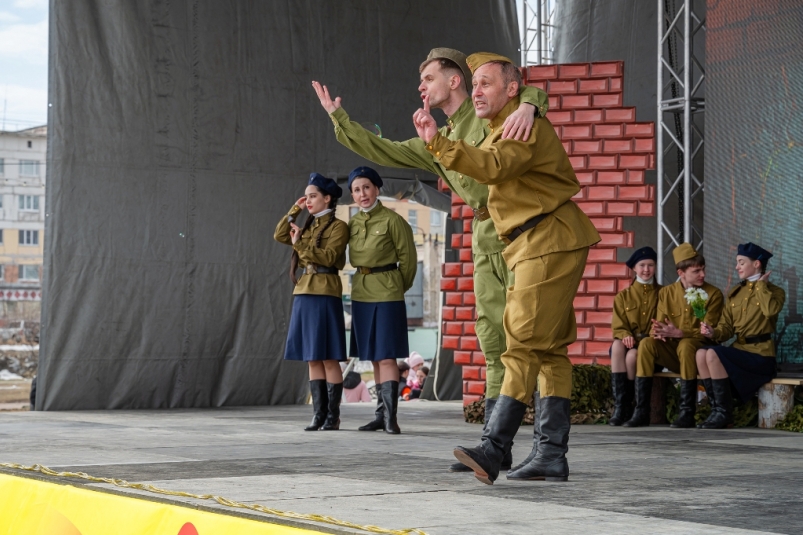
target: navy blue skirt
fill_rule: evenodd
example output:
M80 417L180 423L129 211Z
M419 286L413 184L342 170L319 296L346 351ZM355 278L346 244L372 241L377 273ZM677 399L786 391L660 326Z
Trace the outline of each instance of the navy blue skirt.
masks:
M776 357L765 357L758 354L730 347L717 346L711 348L718 356L742 402L748 402L762 385L770 381L776 377Z
M341 299L333 296L300 294L294 296L291 316L285 350L284 359L289 360L301 361L346 360L345 333L344 313Z
M350 344L350 356L357 357L363 361L378 361L388 359L400 359L409 357L407 326L406 306L404 301L380 302L364 302L352 301L352 322Z

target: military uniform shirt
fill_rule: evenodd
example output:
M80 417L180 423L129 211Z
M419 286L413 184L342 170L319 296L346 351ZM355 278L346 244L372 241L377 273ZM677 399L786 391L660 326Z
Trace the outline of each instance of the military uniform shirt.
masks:
M275 230L274 239L281 243L292 246L299 256L299 267L304 268L310 264L314 264L326 267L334 267L340 270L344 267L346 260L345 253L349 237L347 224L337 218L324 232L319 247L315 247L316 237L322 227L326 225L332 212L314 220L310 228L305 231L297 242L293 245L290 235L290 224L289 217L295 218L302 210L300 206L294 204L288 214L282 217ZM305 271L298 281L293 293L298 294L324 295L342 298L342 284L338 274L309 274Z
M399 214L383 206L380 201L369 213L361 210L349 220L349 261L355 267L380 267L397 263L400 269L377 273L363 274L358 271L353 276L351 297L353 301L370 302L403 301L405 292L412 286L417 268L417 256L411 227Z
M588 218L571 199L581 189L565 151L551 123L545 118L536 118L528 141L519 141L501 138L503 121L519 106L518 98L513 98L488 125L489 134L478 148L465 141L452 141L438 133L426 147L446 168L471 176L477 181L489 185L488 207L498 234L503 237L530 219L541 214L550 214L537 227L526 232L510 244L502 254L510 270L521 260L536 258L550 253L574 251L597 243L601 238Z
M775 332L778 315L782 309L785 301L785 293L783 289L775 285L765 281L748 282L731 288L728 296L728 300L719 322L714 330L713 338L720 342L724 342L736 334L737 339L731 346L735 348L768 357L775 357L775 348L772 340L758 343L747 344L744 338Z
M631 286L618 293L614 299L612 325L613 338L621 340L629 336L639 339L648 336L651 328L651 321L655 316L660 286L656 284L644 284L634 281Z
M694 314L691 305L685 300L685 289L679 280L671 285L663 287L659 291L656 316L657 321L663 322L668 318L673 325L683 331L683 338L692 338L702 341L706 340L700 332L700 322ZM724 299L722 293L719 289L705 282L701 288L708 294L709 299L706 305L706 314L704 320L708 325L716 325L720 318L722 313Z
M378 137L358 124L351 122L348 115L343 108L338 108L330 116L335 126L335 131L338 141L349 149L378 164L390 167L421 169L436 174L469 206L475 209L488 206L488 186L479 183L463 173L446 169L426 149L424 142L419 138L397 142ZM472 146L479 146L486 136L486 120L477 117L470 96L447 121L448 126L440 128L440 134L451 140L464 140ZM499 239L491 219L481 221L474 219L472 223L472 249L475 254L491 254L501 252L506 244ZM521 102L534 105L542 116L546 115L548 108L548 96L542 90L525 86L521 91Z

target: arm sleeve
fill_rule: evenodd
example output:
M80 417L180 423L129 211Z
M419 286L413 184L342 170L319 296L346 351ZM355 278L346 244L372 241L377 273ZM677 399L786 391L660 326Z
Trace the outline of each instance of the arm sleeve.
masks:
M274 234L274 239L278 242L287 245L292 245L292 240L290 236L290 223L289 218L291 217L295 218L302 210L298 205L294 204L288 213L284 215L277 225Z
M390 167L420 169L442 176L442 172L432 156L427 152L423 140L416 138L401 142L392 141L378 136L368 131L360 125L351 121L343 108L338 108L330 116L335 126L335 133L338 141L344 146L363 157L377 164Z
M413 234L410 225L399 216L390 224L390 230L396 250L399 261L399 269L401 273L403 282L403 291L405 292L411 288L417 271L417 256Z
M633 333L630 331L625 309L624 298L623 293L618 293L615 298L613 307L612 326L612 330L613 338L620 340L628 336L633 336Z
M532 145L536 142L536 129L534 128L529 140L525 142L508 139L499 139L488 147L480 148L472 146L462 141L451 141L444 137L439 132L425 148L438 159L444 167L471 177L477 182L490 185L496 185L519 177L526 171L532 167L535 155Z
M334 266L338 259L343 253L347 246L349 238L349 233L347 225L334 225L331 234L324 247L314 247L314 238L305 243L300 240L293 246L299 255L299 259L307 263L314 263L326 267Z
M765 317L772 317L778 315L781 311L785 302L785 293L782 288L775 286L771 289L765 281L759 281L754 286L755 294L761 310Z
M522 86L519 93L520 102L533 105L539 112L539 117L546 117L549 107L549 101L547 93L538 88L527 86Z
M733 323L731 307L725 306L719 321L718 325L714 328L714 332L712 338L714 341L723 342L731 338L734 333Z

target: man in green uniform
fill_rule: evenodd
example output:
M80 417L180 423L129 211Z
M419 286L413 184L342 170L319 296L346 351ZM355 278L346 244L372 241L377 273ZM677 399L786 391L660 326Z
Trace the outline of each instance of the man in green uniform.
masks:
M488 186L479 183L465 174L448 170L429 153L419 138L396 142L378 137L350 120L348 115L340 105L340 97L332 100L325 86L312 82L323 108L331 115L338 141L358 154L378 164L391 167L416 168L437 174L476 213L472 225L472 244L474 267L474 287L477 315L475 330L486 360L486 400L485 421L489 420L501 388L505 370L500 357L505 348L505 336L502 322L506 289L513 285L513 275L504 262L502 255L505 245L496 232L487 209ZM442 135L453 140L465 140L473 145L479 145L486 136L485 121L476 116L469 95L471 88L471 77L462 52L447 48L436 48L431 51L420 67L420 94L428 98L431 106L442 109L448 118L446 127L441 128ZM535 115L545 116L548 108L548 96L538 88L526 87L521 92L521 106L503 126L503 137L528 137ZM453 471L469 471L462 463L455 463L449 468ZM502 466L507 469L512 465L509 451Z
M566 349L577 338L573 301L584 270L589 247L601 239L592 223L571 198L581 190L566 153L551 123L545 118L536 118L530 136L524 141L502 138L502 123L519 105L518 90L521 83L520 72L510 60L496 54L478 53L466 58L473 75L473 101L476 115L489 120L489 135L477 148L468 142L451 140L439 133L429 110L428 98L413 117L415 126L427 149L447 169L472 176L479 182L489 185L488 208L497 232L509 244L502 254L506 264L514 273L515 285L508 290L504 318L507 347L502 356L506 371L496 407L479 446L475 448L457 447L455 457L473 469L478 480L491 485L497 477L502 457L517 430L540 376L540 438L535 455L528 464L508 474L508 479L541 479L565 481L568 477L567 450L572 367Z
M627 427L648 426L650 421L650 405L654 368L658 364L681 374L680 414L670 427L681 428L694 427L697 401L697 376L696 353L706 342L700 331L700 320L695 316L692 306L685 300L686 289L697 288L704 290L708 295L706 306L705 324L714 325L719 321L724 301L722 293L719 289L705 282L705 259L688 243L684 243L672 250L679 281L659 289L656 317L653 321L651 336L642 340L638 347L636 386L636 409L632 418L623 425Z

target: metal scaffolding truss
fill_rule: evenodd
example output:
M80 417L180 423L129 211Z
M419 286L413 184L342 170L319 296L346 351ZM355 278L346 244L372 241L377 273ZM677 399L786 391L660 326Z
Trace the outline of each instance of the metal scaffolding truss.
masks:
M522 38L520 45L522 66L549 64L554 63L554 40L555 28L554 24L557 0L518 0L517 5L520 24L520 34Z
M664 280L664 259L675 246L683 242L692 243L699 251L703 245L702 226L694 221L694 201L701 202L704 189L703 176L695 174L695 162L699 170L703 155L704 139L702 128L705 105L703 94L705 75L704 64L694 56L695 41L701 51L700 41L705 35L705 18L698 17L694 9L695 0L658 0L658 18L657 118L659 125L657 136L657 240L658 252L657 275L659 284ZM704 0L696 0L704 10ZM678 213L671 214L675 207ZM674 266L673 260L668 266Z

